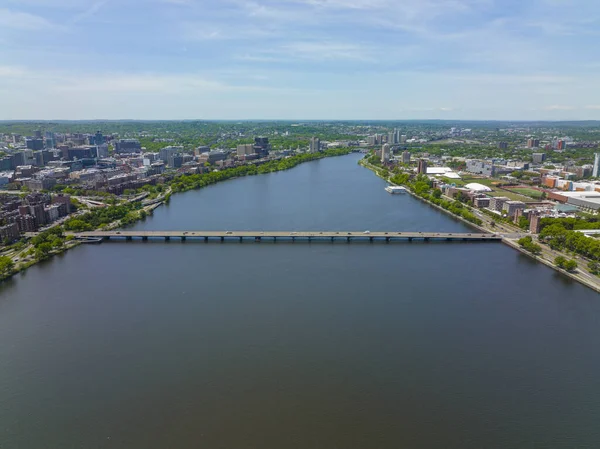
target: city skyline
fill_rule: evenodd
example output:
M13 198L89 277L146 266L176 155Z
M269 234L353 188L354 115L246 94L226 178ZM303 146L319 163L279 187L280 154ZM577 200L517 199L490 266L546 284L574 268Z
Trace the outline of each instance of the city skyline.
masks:
M594 85L598 63L594 37L599 34L600 6L591 1L536 0L528 2L485 0L430 0L426 1L356 0L227 1L159 0L136 1L8 0L0 9L0 74L1 120L34 119L304 119L308 120L395 119L584 120L600 120L600 96Z

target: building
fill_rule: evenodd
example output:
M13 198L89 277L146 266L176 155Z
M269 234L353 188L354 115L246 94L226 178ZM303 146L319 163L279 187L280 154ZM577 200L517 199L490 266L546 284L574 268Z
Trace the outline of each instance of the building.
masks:
M18 225L15 223L11 223L0 227L0 242L12 242L19 239L20 235Z
M179 153L175 153L170 155L168 160L167 165L172 168L180 168L183 164L184 160L183 155Z
M527 142L527 147L530 148L538 148L540 144L540 143L539 139L529 138Z
M539 234L541 230L541 220L542 218L540 214L536 213L531 213L530 216L530 233L535 234Z
M208 153L205 153L198 157L198 162L203 163L208 163L212 165L220 161L223 161L227 159L227 153L221 150L215 150Z
M533 153L532 155L532 159L534 164L542 164L546 159L546 153Z
M33 150L35 151L42 150L44 147L44 142L42 138L41 137L39 138L27 138L26 141L26 145L27 149Z
M418 164L418 171L417 169L418 174L427 174L427 161L423 159L419 159Z
M316 137L312 137L310 140L309 148L309 152L312 153L316 153L320 151L321 149L321 144L320 139Z
M48 222L45 211L45 207L43 203L38 203L29 206L29 214L33 216L35 220L36 228L47 224Z
M518 201L505 201L502 207L502 210L506 212L509 217L514 217L518 209L519 210L524 210L525 208L525 203Z
M255 151L259 156L260 157L264 157L268 156L270 149L271 151L271 146L269 143L269 139L266 137L256 137L254 147L255 147Z
M96 145L96 157L100 159L102 158L106 158L109 156L108 145L105 143L101 144Z
M115 149L115 152L119 154L124 153L137 153L141 152L141 145L138 139L121 139L116 141L114 145Z
M407 141L407 135L401 135L400 138L400 143L406 143Z
M237 146L237 155L240 156L244 156L252 154L254 154L254 145L252 144L242 144Z
M168 164L169 160L174 154L179 153L183 151L183 147L178 147L168 146L159 150L159 153L158 158L164 162L166 164Z
M466 160L466 171L475 174L484 175L482 176L492 177L494 173L494 164L479 160Z
M390 144L385 143L382 147L381 154L381 160L382 164L385 164L389 162L391 155L391 148Z
M508 143L506 142L499 142L498 147L500 149L507 149L508 147Z
M592 171L592 176L595 177L599 177L600 175L600 153L594 153L594 163Z
M98 146L100 145L104 145L106 141L101 131L97 131L95 135L90 139L90 144Z
M510 199L506 197L491 197L490 202L489 209L500 212L503 210L503 206L505 202L510 201Z
M410 164L411 157L411 153L408 151L404 151L402 154L402 163L407 165Z
M63 158L69 160L73 160L90 159L95 157L97 153L96 147L92 146L81 146L79 147L74 147L66 149L66 158L65 155L65 151L63 151Z
M64 215L62 216L70 214L72 210L71 201L70 195L62 194L57 194L52 197L52 204L61 205L62 205L64 210Z
M474 206L478 208L486 208L490 206L490 200L492 200L488 197L479 197L474 199Z

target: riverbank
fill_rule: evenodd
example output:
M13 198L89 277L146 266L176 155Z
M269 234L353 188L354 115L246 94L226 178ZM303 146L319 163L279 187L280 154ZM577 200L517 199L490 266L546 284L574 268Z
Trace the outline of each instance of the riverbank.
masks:
M152 214L153 210L169 201L172 194L191 190L195 190L224 181L237 178L277 172L291 169L303 163L325 158L347 155L353 151L349 147L344 149L328 150L317 153L306 153L272 161L259 165L250 164L197 175L180 175L172 179L166 184L167 190L164 194L151 204L144 206L140 203L132 203L128 202L92 210L80 215L69 218L64 224L64 229L73 232L78 232L96 230L110 230L133 224ZM29 243L10 259L14 262L14 269L0 277L0 281L4 281L38 263L49 259L79 245L78 240L65 241L63 246L47 248L42 257L32 257L35 246ZM22 260L23 255L27 253L27 260Z
M502 242L512 248L542 263L560 273L599 293L600 293L600 278L589 273L580 267L578 267L578 272L569 272L555 265L554 258L557 255L562 255L568 258L568 255L551 251L544 247L541 255L537 256L526 250L517 243L518 237L514 238L504 235ZM450 215L454 218L473 228L486 233L499 233L498 229L490 228L470 222L448 210L435 204L413 192L410 187L405 185L407 192L414 197L437 209ZM360 165L372 171L379 177L392 185L397 185L381 174L379 169L366 161L364 158L359 161Z

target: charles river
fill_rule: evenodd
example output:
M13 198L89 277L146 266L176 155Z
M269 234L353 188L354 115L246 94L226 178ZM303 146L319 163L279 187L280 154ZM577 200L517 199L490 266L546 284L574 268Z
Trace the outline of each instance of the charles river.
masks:
M254 449L585 448L600 448L600 296L500 243L226 243L172 242L86 244L29 270L0 287L0 449L122 448L126 449L193 448ZM357 164L359 154L306 163L289 171L228 181L205 189L176 195L135 230L296 230L467 231L468 227L408 196L385 193L385 182Z

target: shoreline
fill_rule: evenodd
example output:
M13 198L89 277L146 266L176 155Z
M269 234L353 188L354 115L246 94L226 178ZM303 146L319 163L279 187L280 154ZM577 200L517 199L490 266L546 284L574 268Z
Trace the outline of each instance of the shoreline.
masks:
M209 184L193 188L187 188L175 191L169 184L169 191L164 194L164 197L153 203L139 209L135 222L145 219L147 215L151 215L155 209L169 202L171 196L176 193L183 193L194 190L200 190L205 187L230 180L248 176L255 176L289 170L307 162L315 161L331 157L344 156L355 152L349 148L345 149L333 150L328 154L326 150L320 153L316 153L313 158L302 160L296 160L292 166L282 168L264 172L260 172L253 174L246 174L235 176L225 178ZM22 273L32 266L42 262L50 260L56 255L63 254L69 250L78 246L83 242L74 240L66 243L64 247L59 249L53 249L44 259L36 259L25 262L16 264L12 272L0 277L0 283L9 280L19 273ZM107 230L119 228L133 223L123 225L119 220L114 222L107 224L101 228ZM147 214L142 217L139 213L143 211ZM301 156L308 153L304 153L296 156ZM281 160L276 161L281 163ZM177 177L172 179L178 179Z
M598 283L594 283L574 273L569 272L556 266L553 262L537 256L527 251L514 241L508 238L504 237L502 243L553 269L559 273L566 276L595 291L600 294L600 278ZM502 233L497 231L492 231L472 223L437 205L425 199L418 196L407 187L403 186L411 196L447 214L471 227L487 233ZM377 170L370 165L363 163L364 159L361 159L358 164L371 171L376 175L388 183L394 185L394 183L382 177Z

